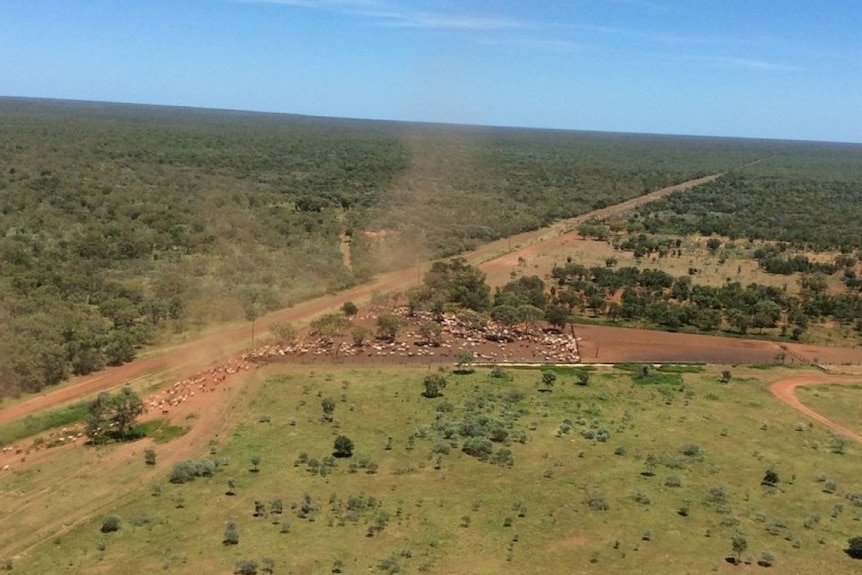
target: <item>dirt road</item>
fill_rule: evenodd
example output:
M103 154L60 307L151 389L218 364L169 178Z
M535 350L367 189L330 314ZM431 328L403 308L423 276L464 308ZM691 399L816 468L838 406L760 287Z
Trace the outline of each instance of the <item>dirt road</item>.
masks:
M822 385L831 384L862 384L862 376L852 376L814 375L810 374L803 376L784 379L771 384L770 390L776 398L814 420L828 427L832 430L846 437L862 443L862 434L836 423L821 415L802 403L795 394L795 388L802 386Z
M159 373L167 381L180 378L222 361L234 355L249 345L251 340L251 325L246 323L219 327L191 342L160 351L125 365L106 369L96 374L77 378L66 384L48 390L43 394L9 406L0 410L0 424L24 417L30 414L85 398L102 391L113 389L145 376ZM576 225L591 218L613 215L680 190L685 190L718 178L722 174L715 174L665 188L628 201L556 223L551 226L489 243L463 256L472 263L481 264L482 270L509 265L509 260L517 260L519 252L529 253L530 247L539 242L551 241ZM275 322L285 321L296 324L302 324L349 301L360 302L368 299L376 292L402 291L414 284L428 266L427 262L415 267L382 275L368 283L335 294L316 298L260 318L256 323L256 332L262 333Z

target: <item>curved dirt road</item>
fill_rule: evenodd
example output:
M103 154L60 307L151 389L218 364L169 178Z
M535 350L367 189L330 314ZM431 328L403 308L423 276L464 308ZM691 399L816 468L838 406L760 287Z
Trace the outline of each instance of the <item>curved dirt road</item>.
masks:
M832 384L862 384L862 377L856 376L840 376L811 374L780 380L770 385L770 390L776 398L793 408L846 437L862 443L862 434L834 422L813 410L801 402L795 394L796 387Z

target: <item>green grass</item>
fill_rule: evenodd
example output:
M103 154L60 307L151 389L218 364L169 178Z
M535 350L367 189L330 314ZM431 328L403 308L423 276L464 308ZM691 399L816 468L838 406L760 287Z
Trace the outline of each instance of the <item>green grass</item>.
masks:
M807 406L837 423L862 434L862 385L823 385L811 387L800 387L796 392L799 399Z
M657 370L664 373L700 373L705 370L705 366L702 364L663 364L658 367Z
M189 427L178 426L169 424L166 420L160 419L146 422L136 426L136 433L143 437L148 437L158 444L164 444L169 442L174 439L183 435L189 431Z
M81 402L62 408L30 415L24 418L0 425L0 446L11 444L15 442L49 430L78 423L84 421L88 413L86 402Z
M230 573L238 559L274 558L277 573L329 573L335 560L343 563L345 573L382 573L381 564L398 563L403 573L552 573L565 572L630 573L700 573L725 569L734 533L745 532L753 558L770 549L776 556L776 571L854 573L859 565L842 553L847 538L860 533L859 512L842 495L862 491L857 466L860 448L849 444L843 456L829 452L827 431L816 425L800 433L793 429L801 416L773 399L755 373L741 368L729 385L716 384L720 372L656 374L680 379L685 389L635 385L629 376L610 369L597 370L587 388L560 379L551 394L535 390L542 370L510 370L511 379L494 379L484 370L450 379L442 397L428 400L420 395L425 369L307 371L298 369L266 380L229 437L217 437L216 454L198 453L194 459L219 459L228 465L215 476L176 486L159 477L160 496L144 490L79 527L54 544L47 544L15 562L21 572ZM510 449L514 460L512 467L484 462L463 452L464 436L442 441L443 431L469 422L490 428L498 420L513 442L492 444L493 452ZM324 476L310 472L300 455L320 462L331 454L336 435L350 436L357 449ZM254 501L270 502L281 497L285 508L282 516L253 517ZM123 520L119 533L99 533L102 514L117 514ZM301 503L306 493L316 508L313 521L298 517L291 505ZM241 537L238 546L224 546L222 540L226 522L235 520ZM781 476L777 490L765 490L759 483L769 468ZM322 421L321 400L335 398L334 423ZM601 494L610 508L593 512L586 503L591 494ZM820 474L840 485L839 493L824 493ZM727 501L711 501L710 491L720 487ZM368 465L350 469L361 461L376 463L377 473L367 473ZM809 528L802 525L806 517L817 514L821 520ZM366 504L348 513L348 503L361 497ZM251 454L260 455L259 472L251 472ZM226 496L228 478L235 479L236 495ZM669 475L680 479L680 487L667 486ZM159 450L160 460L169 457L169 444ZM282 520L290 523L290 533L279 532ZM844 510L834 518L829 514L838 503ZM686 518L676 512L685 505L690 510ZM766 528L784 524L774 536ZM383 531L367 534L380 521ZM606 429L606 442L594 437Z

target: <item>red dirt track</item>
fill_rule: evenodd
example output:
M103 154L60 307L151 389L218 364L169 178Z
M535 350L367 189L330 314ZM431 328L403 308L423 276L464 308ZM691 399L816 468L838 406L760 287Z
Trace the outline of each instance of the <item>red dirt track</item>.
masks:
M178 379L220 362L236 354L250 343L251 327L247 324L224 327L191 342L121 366L106 369L94 375L84 376L32 398L0 410L0 424L24 417L30 414L85 398L102 391L118 387L147 374L168 370ZM720 173L676 185L531 232L524 233L485 245L464 256L472 263L481 265L483 272L514 259L533 244L561 237L567 229L592 217L603 217L621 212L680 190L684 190L716 179ZM268 326L281 321L302 324L349 301L359 302L369 299L374 292L387 292L405 289L416 282L426 264L383 275L369 283L332 295L316 298L293 307L270 314L258 320L256 326L258 333L263 333ZM513 252L512 244L520 247ZM506 274L512 268L507 265Z
M862 434L834 422L816 412L802 403L795 395L795 388L802 386L807 386L833 384L862 384L862 376L841 376L809 374L808 375L785 379L775 382L770 386L770 390L776 398L798 411L828 427L832 430L846 437L862 443Z

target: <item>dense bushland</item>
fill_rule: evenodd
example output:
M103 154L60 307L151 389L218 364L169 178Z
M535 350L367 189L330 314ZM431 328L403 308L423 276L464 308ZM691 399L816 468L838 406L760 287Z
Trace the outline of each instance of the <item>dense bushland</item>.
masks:
M725 170L780 153L790 157L801 152L787 143L407 124L187 109L12 99L0 99L0 323L0 396L33 390L135 358L138 349L165 336L221 321L249 318L325 291L342 288L382 270L415 263L417 259L459 253L485 241L526 230L707 173ZM347 269L338 246L349 237L352 267ZM364 232L384 229L389 235L372 237Z
M631 220L639 220L645 229L652 232L662 231L682 235L698 234L707 236L715 234L735 239L740 238L784 241L796 247L819 250L834 249L852 251L862 246L862 176L862 159L848 165L846 177L851 178L855 170L856 179L840 180L827 177L816 179L789 176L780 178L737 173L729 175L685 193L675 193L659 201L641 206Z

